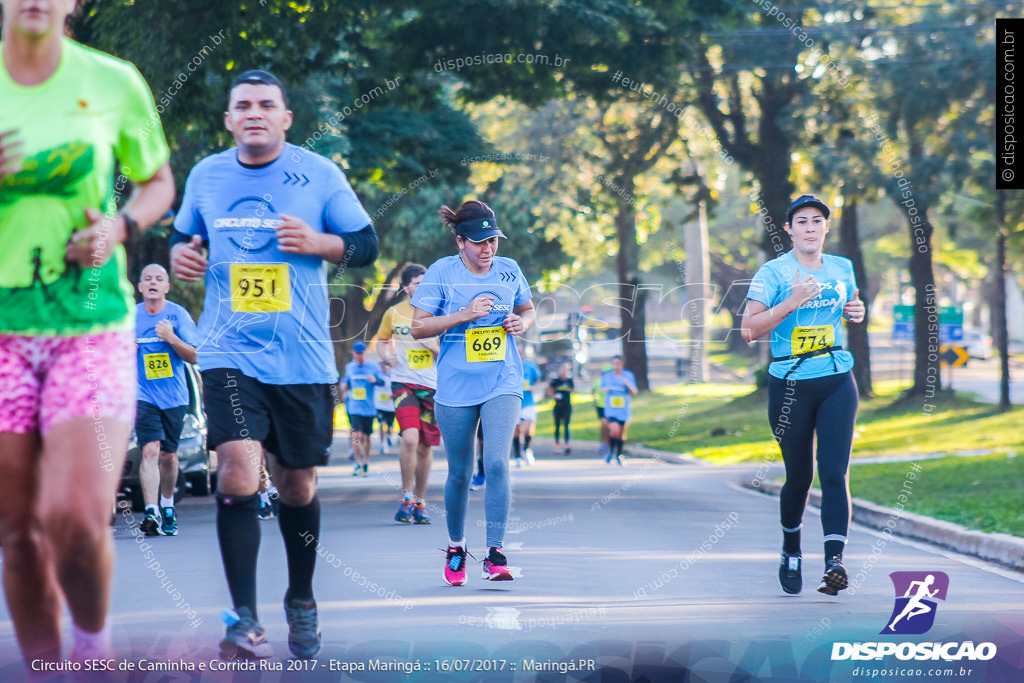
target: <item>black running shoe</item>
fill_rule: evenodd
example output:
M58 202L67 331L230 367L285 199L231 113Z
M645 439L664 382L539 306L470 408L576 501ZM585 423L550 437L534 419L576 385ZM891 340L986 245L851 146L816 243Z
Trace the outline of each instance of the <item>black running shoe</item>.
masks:
M247 607L240 607L234 610L225 610L222 619L227 626L225 636L220 642L219 646L221 659L225 660L242 659L260 659L272 657L272 649L267 641L265 631Z
M149 537L161 535L160 528L161 522L157 514L148 511L140 524L140 529L144 535Z
M848 584L848 576L846 571L842 564L840 555L836 555L826 560L825 572L817 590L822 593L833 596L837 595L839 591L847 588Z
M320 649L322 640L318 624L318 615L316 602L313 598L305 599L285 599L284 609L289 629L288 647L295 657L301 659L311 659Z
M781 557L781 562L779 568L779 580L784 592L788 594L797 594L801 592L802 588L802 557L798 554L789 554L782 550Z

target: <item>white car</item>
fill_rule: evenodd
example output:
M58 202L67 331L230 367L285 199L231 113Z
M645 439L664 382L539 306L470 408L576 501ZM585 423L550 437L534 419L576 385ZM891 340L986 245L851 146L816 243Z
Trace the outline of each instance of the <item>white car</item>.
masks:
M962 344L966 349L969 357L984 360L991 359L993 342L992 337L977 330L964 330Z

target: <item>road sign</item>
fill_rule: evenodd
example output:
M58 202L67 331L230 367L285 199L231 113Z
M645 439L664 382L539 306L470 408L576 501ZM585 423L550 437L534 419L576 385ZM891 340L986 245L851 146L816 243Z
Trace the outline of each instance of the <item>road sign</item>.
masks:
M937 322L937 330L940 343L947 344L963 341L963 315L962 308L958 306L945 306L938 309L937 321L930 315L930 322ZM914 324L915 318L913 305L896 305L893 310L894 320L892 337L893 341L911 341L915 340Z
M892 340L895 341L913 341L915 337L914 331L913 322L896 322L893 327Z
M892 338L893 341L913 341L915 337L914 330L914 305L895 305L893 310L894 316L894 322Z
M963 313L962 308L955 306L948 306L939 308L939 339L940 343L958 342L963 340Z
M967 364L968 356L967 351L965 347L957 346L948 346L944 345L940 347L940 360L942 364L952 367L959 367Z

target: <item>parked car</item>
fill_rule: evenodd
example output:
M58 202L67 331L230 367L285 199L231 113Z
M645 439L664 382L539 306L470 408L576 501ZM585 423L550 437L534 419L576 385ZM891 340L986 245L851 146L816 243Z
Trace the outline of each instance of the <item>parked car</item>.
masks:
M188 492L197 496L209 495L216 489L216 452L207 450L207 421L203 406L201 376L193 364L185 363L186 377L189 394L189 403L185 417L177 454L179 461L179 473L174 495L176 503ZM130 500L133 510L141 511L145 508L139 475L142 454L133 428L131 433L127 456L120 483L120 492Z
M964 330L963 337L963 345L966 349L969 357L984 360L991 359L993 342L992 337L977 330Z

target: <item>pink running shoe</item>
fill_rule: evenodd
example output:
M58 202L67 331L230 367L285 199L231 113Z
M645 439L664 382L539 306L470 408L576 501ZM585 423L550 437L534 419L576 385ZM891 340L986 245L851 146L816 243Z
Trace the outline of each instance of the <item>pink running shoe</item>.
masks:
M466 580L466 572L465 568L466 560L466 549L462 546L449 546L446 555L446 564L444 570L444 580L446 584L453 586L460 586L464 584Z
M499 548L494 547L490 547L488 551L488 555L483 564L483 569L482 578L486 580L495 581L510 581L514 578L507 565L507 560Z

